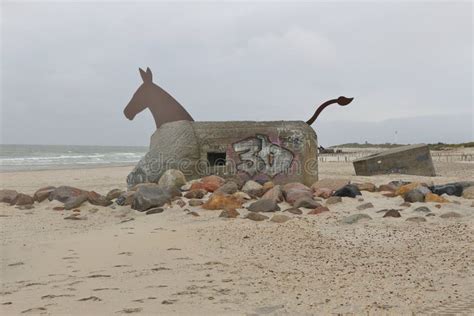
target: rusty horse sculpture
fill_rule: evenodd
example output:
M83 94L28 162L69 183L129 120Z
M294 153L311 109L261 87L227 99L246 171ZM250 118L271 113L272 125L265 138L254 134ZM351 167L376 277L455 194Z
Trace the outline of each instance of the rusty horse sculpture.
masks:
M145 109L149 108L155 120L156 126L158 129L164 123L182 120L194 121L190 114L186 111L184 107L169 94L159 86L153 83L152 78L152 73L149 67L146 71L139 68L140 74L143 80L143 84L139 87L124 110L124 114L129 120L133 120L136 115ZM338 104L342 106L348 105L354 99L341 96L336 99L329 100L320 105L314 114L306 123L309 125L313 124L324 109L331 104Z

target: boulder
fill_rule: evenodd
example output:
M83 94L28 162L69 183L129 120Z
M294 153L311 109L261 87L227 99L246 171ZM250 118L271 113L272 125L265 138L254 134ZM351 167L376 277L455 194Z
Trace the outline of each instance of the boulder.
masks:
M292 218L286 215L280 214L274 214L270 220L272 222L279 223L283 223L291 219Z
M216 190L215 192L227 194L232 194L238 191L239 189L238 184L233 181L229 181L227 182Z
M471 186L464 189L462 196L463 198L470 199L474 199L474 186Z
M191 186L190 190L199 189L203 189L207 191L208 192L213 192L215 191L225 183L225 180L219 176L211 175L212 176L207 176L202 178L200 181L194 182Z
M341 188L334 192L333 196L345 197L349 197L354 198L359 195L362 195L358 188L354 185L349 184Z
M369 215L365 214L355 214L348 216L341 219L341 223L346 224L352 224L356 223L360 221L370 220L372 219Z
M70 197L64 204L64 208L65 210L69 210L74 209L79 207L85 202L88 200L88 196L87 192L83 192L83 193L77 196Z
M279 185L275 185L274 187L265 192L265 194L263 194L262 199L266 199L273 200L279 202L281 202L285 199L284 198L281 186Z
M18 192L14 190L2 189L4 190L0 190L0 202L7 203L13 205L16 203L17 195L18 197Z
M439 195L447 194L448 195L454 195L459 197L462 196L463 192L463 185L458 183L454 183L452 184L442 185L438 185L430 187L432 193Z
M109 191L106 195L106 199L109 200L113 200L117 198L124 193L124 191L120 189L116 188Z
M271 189L274 188L275 184L271 181L268 181L264 183L262 187L264 193L265 192L266 192Z
M259 213L255 212L249 212L245 218L248 219L255 221L262 221L268 219L269 217Z
M419 191L420 190L414 189L405 194L404 197L405 202L415 203L416 202L424 202L425 198L424 194Z
M248 180L244 185L241 190L242 191L254 197L260 197L264 193L263 186L257 182L252 180Z
M396 194L396 195L403 196L410 191L417 189L424 194L426 194L429 190L428 191L424 190L423 191L421 190L424 186L425 189L427 189L426 185L423 184L418 182L415 182L411 183L403 185L397 189Z
M47 199L51 193L52 192L57 188L53 186L47 186L39 189L34 193L33 197L35 200L36 201L41 202Z
M66 186L60 186L50 193L49 197L47 198L51 201L56 200L63 203L67 203L69 199L77 197L84 194L87 194L87 191L79 189L74 187Z
M313 209L318 207L322 205L311 198L306 197L302 197L294 202L293 205L294 208L301 208L299 207L307 208L311 208Z
M20 193L17 196L15 203L15 205L22 206L26 205L30 205L34 204L34 198L26 194Z
M242 207L242 200L232 195L225 194L221 193L215 193L210 196L210 197L202 206L202 208L209 210L218 210L229 209L233 208L237 209Z
M241 214L234 208L231 208L223 210L219 216L219 217L226 218L236 218Z
M87 193L87 198L89 202L90 203L94 205L101 206L108 206L112 204L113 202L100 194L94 191L91 191Z
M181 194L178 189L170 187L166 188L162 188L156 184L152 186L142 186L138 188L134 196L132 204L132 209L142 212L155 207L160 207L167 203L171 203L171 199L174 197L181 196Z
M377 189L377 191L382 192L395 192L397 191L397 187L395 185L391 184L382 184L384 185L380 185Z
M297 200L303 198L312 198L313 193L311 189L303 184L299 183L290 183L283 186L282 189L285 198L288 203L293 204Z
M158 184L160 187L164 188L171 187L180 188L187 183L186 179L184 175L181 171L174 169L168 169L163 173L159 179Z
M247 200L251 200L252 198L246 193L242 192L238 191L240 192L236 192L231 195L237 198L242 201Z
M261 199L249 205L247 208L250 212L271 212L280 211L280 208L275 200L263 199Z
M320 214L324 212L328 212L329 210L328 208L323 206L320 206L316 208L307 213L309 215L316 215Z

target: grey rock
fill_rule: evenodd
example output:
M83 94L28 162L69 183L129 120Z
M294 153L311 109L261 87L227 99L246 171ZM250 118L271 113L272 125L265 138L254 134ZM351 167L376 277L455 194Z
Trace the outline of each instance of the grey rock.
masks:
M440 185L430 187L430 190L434 193L441 196L442 194L453 195L458 196L458 197L462 196L463 190L463 185L458 183L452 183L454 184Z
M254 196L258 197L262 195L263 193L263 185L262 185L255 181L251 180L250 180L246 182L242 188L241 191L246 193L250 195L250 196Z
M463 192L462 197L468 199L474 199L474 186L470 186L472 187L467 187Z
M425 198L425 195L417 189L415 189L406 193L404 197L405 202L415 203L416 202L424 202Z
M270 218L262 214L254 212L249 212L245 218L248 219L255 221L262 221L267 219Z
M120 189L116 188L109 191L106 195L106 199L111 200L113 200L117 198L122 194L124 193L124 191Z
M456 212L448 212L443 214L442 214L438 217L445 219L454 218L458 218L462 217L462 215Z
M355 208L358 210L364 210L369 208L373 208L375 206L370 202L366 203L360 205Z
M353 224L358 222L362 220L369 220L373 219L368 215L366 214L354 214L343 218L341 221L342 223L347 224Z
M415 209L414 208L414 212L430 213L431 211L428 207L424 206L420 206L422 207L419 207Z
M146 211L145 214L148 215L149 215L161 213L165 210L163 208L157 207L158 208L153 208Z
M7 203L13 205L16 203L17 195L18 197L18 192L14 190L2 189L4 190L0 190L0 202Z
M53 186L47 186L39 189L35 192L33 196L36 201L41 202L47 199L51 193L52 192L57 188Z
M232 194L238 191L239 189L238 184L233 181L229 181L227 182L216 190L215 192L219 193Z
M132 204L132 209L142 212L154 207L162 207L165 203L170 202L173 197L181 196L181 193L175 188L162 188L157 185L153 186L142 186L138 188L134 196Z
M303 214L302 210L301 210L297 208L291 208L287 209L283 212L287 212L297 215L301 215Z
M69 210L74 209L79 207L85 202L88 200L88 197L86 193L84 193L78 196L72 197L70 197L64 204L64 208L65 210Z
M428 221L425 219L427 218L416 216L414 217L410 217L406 219L406 221L411 222L419 223Z
M50 201L55 200L59 201L63 203L67 203L69 199L77 197L84 194L87 194L87 191L82 190L74 187L66 186L61 186L57 188L52 192L51 192L48 198Z
M270 220L271 221L277 223L283 223L291 219L292 218L286 215L280 214L274 214Z
M202 189L194 189L196 190L192 190L186 193L184 196L185 197L189 199L202 199L207 193L207 191Z
M306 197L302 197L294 202L293 207L296 208L302 207L305 208L309 208L313 209L317 207L321 206L321 204L315 201L311 198Z
M190 200L189 200L188 204L190 205L188 206L195 207L200 206L205 203L201 200L197 199L192 199Z
M186 179L184 175L181 171L174 169L170 169L165 171L158 181L158 185L162 188L166 188L171 187L179 188L186 184Z
M277 202L273 200L261 199L255 202L254 202L247 207L247 209L251 212L271 212L280 211L280 207L278 206Z

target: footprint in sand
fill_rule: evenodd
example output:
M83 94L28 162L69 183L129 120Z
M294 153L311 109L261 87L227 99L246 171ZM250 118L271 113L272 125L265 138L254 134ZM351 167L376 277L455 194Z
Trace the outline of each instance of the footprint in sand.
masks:
M17 266L24 265L24 263L22 262L18 262L14 263L8 264L8 266Z
M21 311L22 314L27 313L31 313L40 314L38 313L43 312L47 310L45 307L35 307L37 308L32 308L25 310Z
M122 309L123 310L116 312L119 313L126 313L124 314L138 313L142 311L144 309L142 308L126 308Z
M119 288L95 288L97 289L93 289L93 291L100 291L115 290L119 290Z
M101 301L103 300L98 297L94 296L88 296L90 297L85 297L78 300L79 301Z
M119 255L123 255L130 256L134 253L132 252L126 251L128 252L123 252L117 254Z
M41 299L52 299L62 297L72 297L75 295L65 294L56 295L52 294L48 294L48 295L41 296Z

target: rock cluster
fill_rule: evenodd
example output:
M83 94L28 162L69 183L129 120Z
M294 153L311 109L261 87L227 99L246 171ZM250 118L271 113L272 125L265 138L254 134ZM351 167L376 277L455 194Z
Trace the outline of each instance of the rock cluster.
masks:
M49 186L38 189L32 196L12 190L0 190L0 201L25 209L32 208L34 203L55 200L61 202L63 206L53 208L59 210L72 210L80 213L78 209L84 202L103 207L128 206L136 211L144 212L148 215L162 213L166 208L177 206L188 214L199 216L199 210L221 210L219 217L226 218L244 218L256 221L268 220L277 223L284 223L291 219L293 215L316 215L331 212L329 208L339 208L344 206L344 199L353 199L363 203L362 192L378 192L388 197L402 197L405 202L400 205L407 208L418 202L435 203L435 208L441 208L444 203L449 203L449 196L461 196L467 199L474 199L474 182L461 182L435 186L417 182L394 181L378 186L371 183L351 183L346 179L325 179L315 182L311 187L295 182L282 185L277 185L267 179L246 181L235 177L226 179L215 175L208 176L187 183L184 174L177 170L167 170L156 183L141 183L127 190L114 189L103 195L94 191L89 191L69 186ZM354 210L372 213L383 213L383 217L401 218L403 209L389 209L377 210L373 203L367 202L357 205ZM411 211L419 216L408 217L406 221L420 223L426 221L426 216L436 216L427 206L418 206ZM351 224L364 220L372 219L371 215L360 213L347 216L339 221L344 224ZM438 217L443 218L458 218L460 214L452 212L447 212ZM73 213L66 219L86 219ZM282 212L269 216L260 213ZM241 209L247 209L242 216Z

